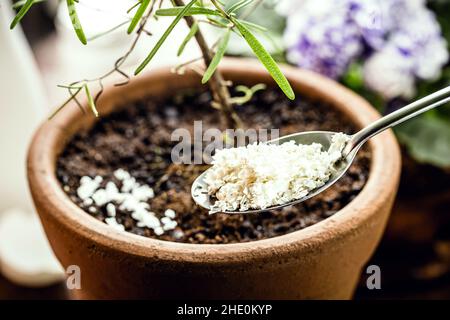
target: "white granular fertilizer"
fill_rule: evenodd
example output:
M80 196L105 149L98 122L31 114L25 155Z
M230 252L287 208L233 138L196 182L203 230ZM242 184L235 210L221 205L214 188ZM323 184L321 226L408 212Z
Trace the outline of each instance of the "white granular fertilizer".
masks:
M304 197L312 190L324 185L328 180L333 172L333 166L342 156L342 151L349 137L342 132L333 136L332 143L328 151L322 150L322 146L316 143L309 145L299 145L292 141L278 145L274 144L257 143L242 147L219 150L213 157L212 166L205 177L205 181L208 185L208 191L210 195L214 195L217 199L211 208L210 213L229 211L245 211L251 209L263 209Z
M143 184L139 184L131 174L123 169L117 169L114 173L115 178L119 180L122 185L120 189L113 181L108 181L103 189L100 187L104 177L98 176L92 178L88 176L83 176L80 180L80 185L77 190L78 196L83 200L83 204L88 205L94 204L99 207L105 207L108 216L104 222L116 230L125 231L125 226L117 221L116 217L117 209L130 213L131 218L135 220L138 227L153 229L155 235L161 235L168 231L174 230L177 226L176 217L176 212L171 209L165 210L164 215L160 220L150 209L149 200L155 197L154 191L150 186ZM98 208L91 206L88 210L92 213L96 213Z

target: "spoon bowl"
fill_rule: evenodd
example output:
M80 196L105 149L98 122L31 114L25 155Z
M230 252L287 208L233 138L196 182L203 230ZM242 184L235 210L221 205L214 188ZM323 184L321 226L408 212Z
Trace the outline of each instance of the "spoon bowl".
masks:
M352 163L357 153L357 149L353 150L336 163L333 168L334 169L328 181L320 187L310 191L308 194L301 198L281 204L261 209L252 209L244 211L226 211L227 214L232 214L255 213L283 208L284 207L294 205L304 201L322 192L331 186L344 175ZM315 143L322 145L322 150L326 151L330 149L332 138L337 132L325 131L311 131L292 134L268 141L267 143L276 144L282 144L290 141L294 141L297 144L309 145ZM208 194L208 186L204 180L207 173L207 170L197 177L192 186L191 191L192 197L196 203L209 211L214 203L213 197Z

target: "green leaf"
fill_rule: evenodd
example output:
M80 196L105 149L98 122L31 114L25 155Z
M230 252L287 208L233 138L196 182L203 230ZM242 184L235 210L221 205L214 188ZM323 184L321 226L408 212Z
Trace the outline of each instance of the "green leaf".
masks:
M292 100L295 99L295 95L293 91L291 86L270 54L266 50L253 34L241 23L237 20L233 18L233 21L243 37L247 42L255 54L268 71L269 73L278 85L288 98Z
M231 30L232 29L227 29L226 33L225 34L222 38L219 43L218 48L212 60L204 74L202 80L202 84L205 84L211 77L215 71L219 63L223 57L227 48L228 43L230 38Z
M237 2L228 9L227 12L228 13L230 14L237 11L253 2L255 0L241 0Z
M219 12L215 10L201 7L193 7L188 10L183 12L183 16L202 15L212 15L221 16ZM174 8L170 8L158 9L155 13L156 15L161 16L177 16L187 7L172 7Z
M188 10L196 3L196 0L193 0L185 6L179 13L174 20L166 30L149 54L141 64L135 71L135 75L139 74L147 65L150 62L161 46L173 30L177 24L183 17Z
M89 106L96 118L97 117L99 116L96 106L94 100L91 94L87 84L84 85L86 95L87 97Z
M249 28L255 29L257 31L265 32L269 30L267 28L251 22L242 20L238 20L240 23Z
M424 114L424 115L410 120L398 126L395 130L399 139L406 147L411 156L420 162L428 163L437 166L445 168L450 168L450 121L437 117L430 116L429 114Z
M138 6L142 3L142 0L140 0L138 1L127 10L127 14L128 14L132 11Z
M342 80L347 86L356 91L359 90L364 87L363 68L360 62L352 62L349 67L347 71L342 78Z
M133 17L131 22L127 31L128 34L131 34L142 17L145 12L151 1L152 0L142 0L142 1L134 16Z
M69 13L69 16L73 26L76 34L79 40L85 45L87 44L86 36L85 35L78 17L75 6L75 0L66 0Z
M180 56L184 50L188 42L194 37L198 30L198 25L197 21L194 21L194 23L191 28L188 34L183 41L180 46L177 53L177 56Z
M224 22L221 21L217 19L215 19L211 17L207 17L207 21L208 20L217 26L217 27L228 28L228 25ZM222 20L224 20L223 18Z
M35 4L36 0L27 0L23 5L17 14L14 18L10 25L10 29L13 29L22 19L31 7Z
M14 9L18 9L24 6L29 0L21 0L16 2L12 5L13 10ZM33 0L34 4L46 1L44 0Z

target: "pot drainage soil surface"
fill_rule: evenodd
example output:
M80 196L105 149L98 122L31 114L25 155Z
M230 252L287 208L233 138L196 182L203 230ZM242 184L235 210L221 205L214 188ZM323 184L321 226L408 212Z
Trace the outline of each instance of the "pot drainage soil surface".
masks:
M192 181L208 166L173 164L171 157L172 148L179 141L171 142L171 133L180 127L193 131L194 121L203 120L203 130L216 127L220 129L218 113L210 108L210 93L196 90L178 93L167 99L150 98L132 102L122 110L103 117L88 131L75 135L67 145L57 161L57 176L69 198L89 214L102 221L108 218L106 205L87 204L76 194L82 176L103 176L102 187L112 180L120 189L121 183L113 174L118 169L125 169L139 184L150 186L154 191L155 197L147 201L157 218L163 218L167 209L174 209L177 226L157 236L153 229L138 226L127 210L116 209L116 221L125 226L125 230L143 236L171 241L191 243L228 243L245 242L274 237L305 228L333 215L351 201L362 189L368 177L370 162L370 155L367 149L362 149L346 175L324 193L298 205L260 214L242 215L208 214L208 212L194 204L190 192ZM355 129L344 116L325 103L300 97L291 102L276 90L268 89L255 94L251 101L236 109L248 128L280 128L280 136L300 131L325 130L353 133Z

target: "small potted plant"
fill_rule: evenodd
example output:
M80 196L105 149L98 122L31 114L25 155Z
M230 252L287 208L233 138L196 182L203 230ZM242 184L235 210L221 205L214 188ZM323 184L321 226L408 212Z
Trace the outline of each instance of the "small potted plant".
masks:
M144 33L146 22L154 16L174 16L172 23L144 61L137 69L136 74L146 67L177 23L184 19L191 29L180 49L193 38L201 49L206 70L199 77L197 65L181 74L173 74L169 68L155 69L123 86L108 87L95 97L91 95L92 80L69 84L70 97L54 116L38 130L30 147L28 159L28 177L33 199L52 247L64 267L75 265L81 269L81 290L75 292L80 298L351 298L363 266L372 254L383 232L396 192L400 169L399 149L391 132L387 132L372 140L361 153L347 175L332 189L302 205L256 215L210 215L193 203L189 191L193 179L208 166L201 164L174 163L171 156L177 141L172 140L174 131L181 128L193 134L193 155L197 152L196 143L203 143L208 129L220 130L222 139L229 139L226 129L279 129L282 134L315 129L353 132L376 119L379 115L365 100L335 82L315 73L290 67L279 67L252 32L265 30L244 19L240 9L253 9L260 1L243 0L227 6L218 1L173 1L175 7L158 9L159 1L143 1L137 3L136 11L128 29L131 34L135 29L137 40ZM261 63L246 59L223 59L231 32L242 36ZM208 47L199 26L202 21L222 29L223 34L213 49ZM67 0L76 33L82 42L86 40L76 16L75 2ZM205 134L196 137L195 123L201 119ZM96 117L81 114L76 105L83 110L87 105ZM118 72L128 53L118 60L112 72ZM22 16L35 1L27 1L17 17ZM104 76L94 80L101 85ZM209 91L200 84L208 83Z

